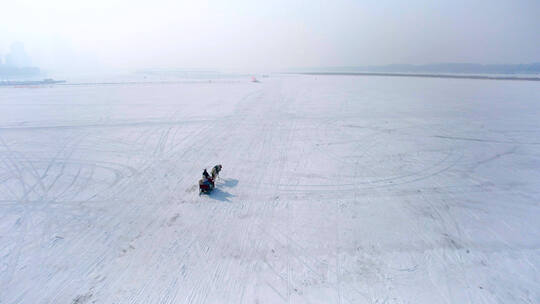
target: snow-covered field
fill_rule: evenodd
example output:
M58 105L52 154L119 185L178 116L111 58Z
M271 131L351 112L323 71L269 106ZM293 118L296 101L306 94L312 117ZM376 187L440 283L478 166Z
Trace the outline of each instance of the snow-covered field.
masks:
M69 85L41 88L0 88L0 303L510 303L540 303L540 82L337 76L273 76L251 84L249 78L224 81L104 85ZM196 185L203 169L222 163L222 175L213 194L200 196Z

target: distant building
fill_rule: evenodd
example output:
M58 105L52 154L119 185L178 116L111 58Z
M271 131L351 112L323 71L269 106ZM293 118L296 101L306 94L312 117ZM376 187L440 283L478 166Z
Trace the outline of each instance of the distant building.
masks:
M30 57L26 52L24 48L24 44L20 42L16 42L11 45L10 52L6 57L6 61L5 65L15 67L27 67L31 66L31 61Z
M26 52L24 48L24 43L16 42L11 45L10 52L5 56L5 60L0 55L0 77L8 79L11 78L23 78L37 76L41 73L39 68L31 66L31 61L30 57Z

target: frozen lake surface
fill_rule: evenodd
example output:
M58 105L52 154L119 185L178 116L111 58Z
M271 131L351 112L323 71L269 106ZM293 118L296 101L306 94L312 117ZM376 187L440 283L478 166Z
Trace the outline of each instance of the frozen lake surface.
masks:
M168 83L57 86L42 88L0 88L0 303L509 303L540 303L540 82L337 76L272 76L254 84L245 79ZM222 175L213 194L200 196L196 185L203 169L222 163Z

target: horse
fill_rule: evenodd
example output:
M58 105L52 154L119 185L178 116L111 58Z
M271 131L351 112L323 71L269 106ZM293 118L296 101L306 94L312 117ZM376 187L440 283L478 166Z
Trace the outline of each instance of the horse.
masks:
M212 180L216 181L215 180L217 179L222 168L222 166L223 165L219 164L215 166L214 166L211 171Z

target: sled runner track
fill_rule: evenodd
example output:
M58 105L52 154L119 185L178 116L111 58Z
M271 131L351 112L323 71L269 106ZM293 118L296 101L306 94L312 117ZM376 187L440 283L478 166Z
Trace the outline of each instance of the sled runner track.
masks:
M45 200L51 188L57 180L58 176L48 188L44 185L43 180L50 166L55 162L55 158L65 149L69 140L65 142L58 154L49 162L47 167L43 174L39 173L35 167L33 162L29 161L22 153L12 151L4 139L0 137L1 140L7 153L7 157L13 166L17 168L18 178L22 186L22 190L17 192L21 195L17 195L13 190L9 190L14 196L15 194L14 200L17 204L12 206L16 208L20 208L25 211L17 221L19 228L22 224L21 235L18 236L16 253L12 249L10 263L6 265L12 266L7 271L8 275L5 277L6 285L12 280L15 269L18 265L19 257L21 253L21 249L24 244L25 236L27 227L28 217L32 216L31 206L28 206L28 198L29 194L33 192L38 196L38 200L46 204ZM33 184L31 185L27 184L24 179L23 172L28 172L34 179ZM38 185L40 190L35 190ZM6 182L7 178L2 184ZM7 256L10 256L8 252Z
M80 174L80 168L91 168L93 173L96 167L110 172L114 177L112 181L108 185L109 188L114 186L121 180L126 177L130 177L138 173L134 168L119 163L105 162L91 162L82 160L66 158L40 159L26 159L17 157L16 160L25 162L29 164L29 166L34 166L37 164L43 164L47 166L44 170L46 172L41 176L38 175L38 179L42 180L50 169L53 163L60 165L60 171L51 183L46 186L44 184L42 188L44 192L40 194L40 199L44 199L44 195L50 191L55 185L59 179L63 176L63 172L67 165L79 167L78 172L70 183L72 186L76 181ZM36 181L31 188L35 188L40 183ZM34 191L28 191L23 197L23 199L31 192L36 192ZM88 180L92 180L92 175L89 175ZM68 192L69 187L62 192Z
M398 176L365 181L361 180L354 183L340 184L300 185L294 186L286 184L279 184L280 191L289 192L298 192L302 193L315 192L332 192L351 191L355 189L359 190L364 189L372 189L384 187L391 187L404 184L411 183L435 176L444 172L455 166L462 158L462 154L454 154L451 152L443 159L431 167L409 174Z
M509 144L524 145L540 145L540 142L528 142L512 141L508 141L489 139L476 138L462 137L447 136L437 135L432 136L436 138L454 140L469 141L487 143Z
M335 155L328 151L321 149L322 143L316 144L315 147L335 160L353 165L356 165L360 162L366 163L366 160L361 160L371 149L377 145L378 138L387 134L387 132L383 130L369 134L358 140L354 140L354 142L364 143L364 148L359 150L359 154L358 158L347 161L343 160L343 158ZM432 168L427 168L413 173L402 175L390 176L370 181L359 181L355 180L355 183L345 184L339 184L335 186L349 186L362 184L379 184L394 183L394 181L419 175L422 176L425 171L429 172L433 169L438 167L443 163L449 161L455 151L449 151L452 153L439 162L434 164ZM326 120L321 123L325 125L324 129L324 133L319 133L319 138L330 138L328 133L330 122L335 123L335 120ZM319 185L322 187L335 187L331 185ZM319 132L321 129L320 125L316 128ZM347 191L349 189L339 189Z
M279 176L281 176L285 159L283 152L285 152L289 146L290 140L293 135L292 129L285 124L285 129L289 130L284 143L282 139L275 136L276 131L271 117L267 119L263 116L258 118L264 122L260 125L264 128L262 132L263 141L254 137L253 142L249 144L249 148L260 141L261 147L259 159L256 163L264 165L257 167L256 172L271 172L268 174L260 175L257 181L248 182L254 186L254 190L251 196L258 197L261 190L261 186L263 179L275 180L274 176L276 171L269 161L270 157L267 153L277 146L283 156L279 159L282 165L278 167ZM263 201L264 202L253 202L249 204L246 214L264 214L270 217L273 212L272 203ZM275 293L283 302L290 302L290 276L285 281L288 287L285 292L279 290L279 287L274 285L266 280L264 280L264 284L269 287L271 291ZM264 223L261 221L261 217L255 217L255 219L250 221L247 231L252 231L257 232ZM254 248L255 251L263 250L269 245L268 241L260 236L255 235L254 237L260 240ZM246 234L241 246L249 248L249 234ZM256 268L263 266L258 260L253 267ZM281 103L277 102L272 106L275 108L282 107ZM277 273L274 274L281 280L284 279ZM274 98L279 101L282 96L278 96ZM268 262L262 261L265 265L269 266ZM272 110L266 112L272 113Z
M0 131L24 131L45 130L49 130L90 129L113 128L138 127L143 127L154 126L158 127L171 126L179 126L191 124L200 124L208 122L211 122L211 120L206 120L189 120L167 121L159 121L155 122L151 121L127 122L111 123L107 124L107 123L100 124L96 123L81 124L73 125L66 124L62 125L20 126L0 126Z
M263 230L261 232L271 238L276 243L283 246L287 246L291 251L291 257L311 273L320 284L324 284L331 279L326 276L325 273L317 269L328 269L335 277L335 282L329 282L336 286L335 287L336 295L338 299L337 302L344 300L349 303L355 303L356 301L342 293L341 289L340 274L351 274L348 270L342 269L337 263L335 269L328 267L328 263L322 261L316 257L316 254L310 254L309 251L289 236L285 235L278 230L273 230L270 232ZM367 294L357 289L353 286L349 286L349 291L356 294L365 300L372 301ZM291 288L299 287L301 283L291 283ZM277 272L273 269L274 272Z
M377 131L364 136L358 139L346 141L341 143L356 142L361 145L365 145L364 149L359 151L360 155L359 158L366 154L369 150L375 146L377 142L377 138L379 135L383 135L387 132L381 131ZM331 152L322 148L322 146L332 144L327 142L323 142L319 140L318 142L314 144L314 148L325 154L333 160L347 164L355 164L357 160L347 160L342 157L338 156ZM333 119L325 119L315 128L319 134L318 138L331 138L328 133L328 130L332 123L337 122ZM325 132L320 132L322 128Z

